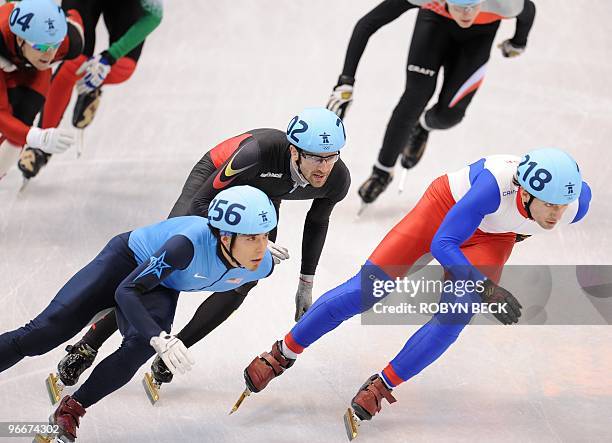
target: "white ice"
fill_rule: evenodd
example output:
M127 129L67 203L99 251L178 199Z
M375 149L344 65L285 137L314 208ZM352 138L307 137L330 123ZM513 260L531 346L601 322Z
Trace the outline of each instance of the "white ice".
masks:
M0 184L0 274L2 278L0 331L15 329L40 312L69 277L88 262L114 234L161 220L167 215L194 163L217 142L253 127L284 128L291 115L304 106L324 105L340 71L352 26L378 1L324 0L295 1L237 0L223 2L184 0L166 3L162 25L147 41L137 70L130 82L105 89L98 116L86 133L86 149L79 161L73 152L55 157L22 195L17 195L21 175L14 169ZM612 5L607 0L541 1L527 50L520 58L506 59L494 48L487 77L460 126L432 135L423 162L409 173L406 193L398 195L396 182L358 222L354 218L359 204L356 191L371 169L392 111L403 89L405 62L416 14L413 10L379 31L371 40L359 66L354 103L346 120L348 146L342 155L354 180L348 196L335 210L315 281L316 297L352 275L386 233L411 208L432 179L484 155L503 153L518 154L541 145L563 147L577 158L594 195L589 216L579 224L519 243L509 262L515 264L610 264L612 214L611 165L612 111L612 37L608 26ZM79 441L148 442L276 442L345 441L342 414L364 379L385 367L417 326L362 326L356 316L306 350L294 367L260 394L249 397L236 415L226 415L244 386L242 371L249 361L292 328L306 202L285 202L282 206L278 243L291 249L292 259L259 285L229 320L192 349L198 362L191 372L162 389L162 400L152 408L139 382L147 366L126 386L89 409L79 429ZM612 440L612 330L605 326L546 326L494 327L470 326L441 359L395 391L398 401L361 429L360 441L440 441L563 442ZM42 382L64 354L62 346L44 356L26 359L0 376L0 421L41 421L52 411ZM206 294L187 294L181 298L174 326L181 328ZM512 36L514 21L503 23L495 43ZM100 350L103 357L119 346L116 335ZM100 26L98 49L106 48L107 36Z

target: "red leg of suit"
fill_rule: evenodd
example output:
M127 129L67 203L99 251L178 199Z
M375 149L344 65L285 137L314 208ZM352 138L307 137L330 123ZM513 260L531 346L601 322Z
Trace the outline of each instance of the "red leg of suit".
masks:
M45 128L57 127L61 120L70 101L72 91L79 77L76 73L80 66L87 60L86 56L82 55L74 59L63 63L54 77L51 86L44 109L43 116L42 127ZM136 67L136 62L129 58L123 57L114 64L104 83L105 84L116 84L121 83L129 79L133 73Z

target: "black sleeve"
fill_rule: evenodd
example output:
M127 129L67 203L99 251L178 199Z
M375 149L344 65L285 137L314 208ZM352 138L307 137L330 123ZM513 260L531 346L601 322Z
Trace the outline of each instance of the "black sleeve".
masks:
M189 212L192 215L206 216L209 204L217 193L229 186L233 186L247 183L256 176L260 168L260 149L258 141L252 137L221 165L206 181L194 196Z
M354 77L357 69L358 64L370 37L379 29L397 18L408 10L417 7L406 0L385 0L367 14L360 19L355 26L349 42L342 74L343 76Z
M202 339L227 319L243 302L246 296L239 293L235 290L221 292L215 292L209 297L199 306L190 322L176 335L184 343L186 347L190 347Z
M182 235L175 235L165 242L163 246L151 256L149 260L142 263L130 274L126 277L116 290L115 297L118 306L127 319L139 332L142 336L148 339L159 335L162 331L161 327L156 323L142 303L140 297L156 287L174 271L184 269L189 265L194 255L194 246L188 238Z
M337 165L341 168L335 181L337 185L333 187L337 190L334 194L327 197L314 199L305 219L302 244L302 256L301 273L305 275L314 275L323 249L329 224L329 219L335 205L347 195L350 184L350 175L347 168L342 162Z
M534 22L536 11L536 7L532 0L525 0L525 4L523 9L520 14L516 18L516 28L514 37L510 40L512 44L519 47L526 47L528 36Z

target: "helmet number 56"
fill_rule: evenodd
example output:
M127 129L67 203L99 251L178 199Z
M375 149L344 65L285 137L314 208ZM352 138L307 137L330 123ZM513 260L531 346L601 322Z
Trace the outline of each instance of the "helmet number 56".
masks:
M235 203L231 204L226 208L222 207L228 204L228 200L218 199L214 199L209 210L217 214L208 214L209 218L214 221L219 221L224 219L227 224L231 226L234 226L240 223L242 217L239 211L243 211L247 208L241 204Z

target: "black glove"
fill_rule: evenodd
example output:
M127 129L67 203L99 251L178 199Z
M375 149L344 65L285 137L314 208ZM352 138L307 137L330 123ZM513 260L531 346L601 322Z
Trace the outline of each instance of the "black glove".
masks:
M517 323L521 315L522 306L514 296L510 292L499 286L487 278L483 283L483 292L478 292L485 303L492 304L499 304L496 308L497 313L493 314L497 320L506 325L510 324Z

